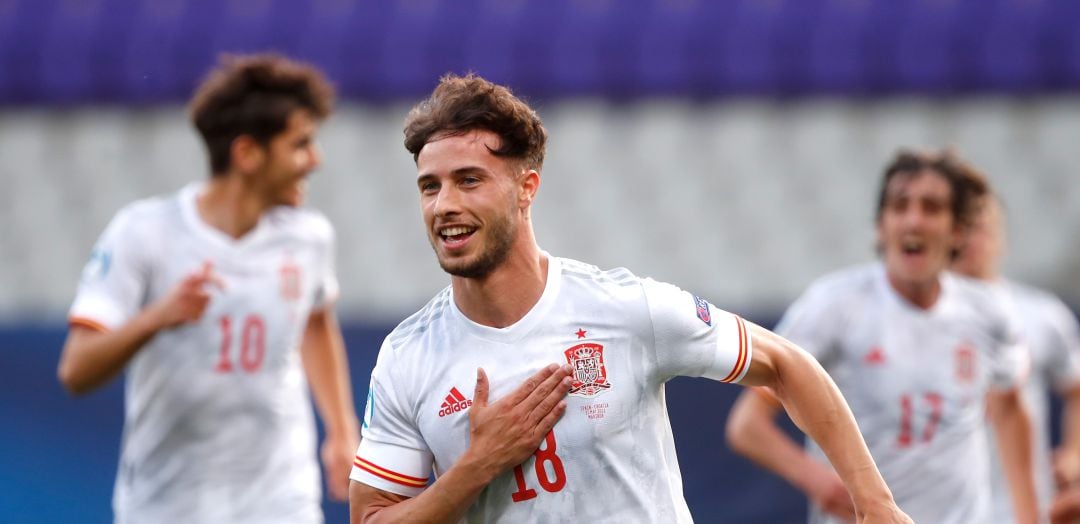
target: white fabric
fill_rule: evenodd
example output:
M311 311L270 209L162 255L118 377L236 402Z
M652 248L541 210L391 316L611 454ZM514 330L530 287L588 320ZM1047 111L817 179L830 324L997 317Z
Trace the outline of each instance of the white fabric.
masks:
M408 496L418 495L424 487L386 479L393 474L419 480L446 472L465 451L470 440L467 409L455 410L454 405L472 402L478 366L483 367L492 383L489 401L496 402L545 365L573 361L582 367L581 388L567 397L568 409L536 455L519 467L522 486L536 495L516 502L513 493L521 491L514 470L497 477L483 492L464 518L469 522L688 522L692 519L682 495L681 478L665 404L664 383L675 375L700 376L737 382L745 373L751 357L750 339L742 320L668 284L638 278L623 268L605 272L583 263L549 256L548 280L543 295L530 312L513 325L499 330L473 323L458 310L450 287L437 295L428 305L397 327L385 340L373 373L363 436L352 478L376 488ZM410 457L380 452L381 445L412 449Z
M72 320L85 319L111 329L120 327L146 306L160 299L187 275L209 260L226 288L214 291L201 321L159 333L136 354L127 369L124 434L113 503L117 522L321 522L321 495L314 426L308 389L297 348L313 305L338 293L333 266L334 233L328 221L313 211L284 208L270 210L251 233L236 241L200 221L194 199L203 186L194 183L172 196L138 201L119 211L97 243L70 311Z
M1024 398L1032 416L1034 449L1033 462L1038 498L1042 515L1046 514L1053 495L1054 487L1051 459L1050 417L1048 395L1051 389L1063 393L1080 385L1080 327L1075 316L1059 298L1047 292L1011 281L1005 280L995 284L1020 320L1021 336L1031 355L1031 372L1023 390ZM993 521L1005 524L1015 522L1008 486L996 449L991 455L991 467L993 483ZM996 446L991 432L991 443Z
M1026 372L1026 350L1018 345L1013 322L987 287L973 281L948 274L942 276L942 292L936 304L927 311L915 307L898 295L888 282L881 263L848 269L821 279L788 309L776 331L806 349L819 360L840 388L851 407L868 447L899 506L917 522L968 524L987 521L990 493L988 456L984 420L986 393L993 387L1017 387ZM815 508L811 507L810 522L832 522ZM808 442L809 450L824 460L819 448Z

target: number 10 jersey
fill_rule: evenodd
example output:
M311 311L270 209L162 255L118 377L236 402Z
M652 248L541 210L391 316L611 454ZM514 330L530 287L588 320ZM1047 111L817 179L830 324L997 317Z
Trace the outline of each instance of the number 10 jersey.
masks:
M321 522L320 490L313 415L298 349L311 309L333 299L338 290L333 268L333 231L328 221L315 211L280 207L265 213L256 228L237 241L202 222L196 209L196 197L203 186L197 182L170 196L138 201L119 211L97 242L70 311L71 322L105 330L119 328L209 260L225 287L206 286L211 299L200 320L159 332L137 352L126 369L124 434L113 503L117 522Z

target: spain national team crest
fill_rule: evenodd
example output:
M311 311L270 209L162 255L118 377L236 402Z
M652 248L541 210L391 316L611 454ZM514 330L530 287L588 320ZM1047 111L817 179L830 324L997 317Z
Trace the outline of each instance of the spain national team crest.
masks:
M611 384L608 381L603 355L603 346L595 343L583 343L574 346L564 351L568 364L573 367L572 384L569 394L586 398L595 396L611 388Z
M286 260L279 269L280 277L280 292L283 299L287 301L295 301L299 299L301 294L301 272L299 267L290 260Z
M976 350L971 344L964 342L957 346L954 351L955 366L954 364L956 379L961 382L970 382L974 381L976 374Z

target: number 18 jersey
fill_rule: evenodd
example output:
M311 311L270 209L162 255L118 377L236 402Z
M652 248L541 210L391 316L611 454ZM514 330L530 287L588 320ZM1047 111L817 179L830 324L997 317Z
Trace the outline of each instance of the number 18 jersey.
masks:
M675 376L699 376L735 383L746 373L751 357L751 341L743 320L673 286L637 277L625 270L602 271L579 262L549 256L546 288L534 308L513 326L497 329L470 322L455 305L451 287L446 289L387 336L372 375L361 442L351 476L354 480L404 496L420 495L431 475L437 476L449 469L469 447L469 415L478 367L483 367L489 378L491 403L506 395L528 377L550 363L570 364L574 371L567 411L531 458L491 482L465 516L467 522L689 522L691 518L682 494L682 483L665 404L664 383Z
M117 522L318 522L322 521L314 424L307 387L298 349L311 309L336 296L337 285L333 269L333 230L324 217L308 209L276 208L266 213L253 231L237 241L202 222L196 209L196 198L203 185L194 183L173 196L137 201L118 212L95 246L70 312L71 322L105 330L118 328L172 290L178 282L210 260L225 289L207 286L212 298L200 320L160 332L138 351L127 367L124 433L113 503Z

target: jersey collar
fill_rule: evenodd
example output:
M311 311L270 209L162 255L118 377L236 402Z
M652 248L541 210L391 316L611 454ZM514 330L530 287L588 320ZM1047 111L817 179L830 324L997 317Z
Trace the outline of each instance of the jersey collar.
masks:
M455 303L452 286L450 290L449 307L452 315L459 324L464 326L467 332L480 338L496 342L512 342L518 340L531 332L545 319L558 297L562 282L561 259L542 251L548 260L547 278L544 290L539 300L522 318L512 325L501 328L496 328L480 324L471 320L462 313Z

